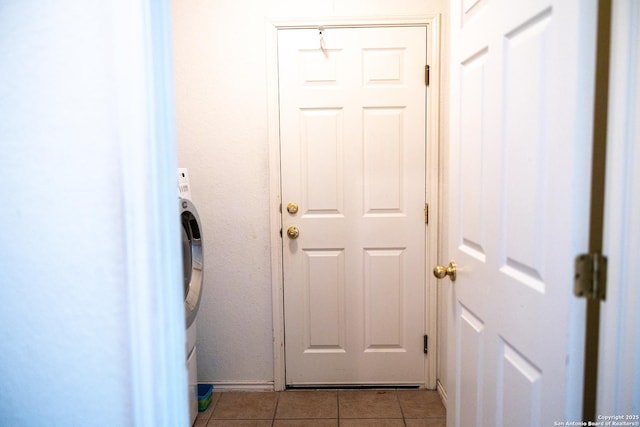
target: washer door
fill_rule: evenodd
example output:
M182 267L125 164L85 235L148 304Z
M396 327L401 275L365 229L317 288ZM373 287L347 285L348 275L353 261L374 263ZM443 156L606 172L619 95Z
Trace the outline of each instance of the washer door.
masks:
M186 318L186 327L190 327L196 317L200 302L203 280L203 253L200 220L196 209L192 202L186 199L179 199L182 241L182 248L184 299Z

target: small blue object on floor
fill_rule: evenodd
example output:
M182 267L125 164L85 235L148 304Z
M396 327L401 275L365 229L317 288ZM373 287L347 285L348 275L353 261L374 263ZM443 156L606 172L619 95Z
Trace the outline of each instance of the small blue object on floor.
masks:
M198 384L198 408L199 412L205 411L208 407L212 400L212 392L214 388L212 384Z

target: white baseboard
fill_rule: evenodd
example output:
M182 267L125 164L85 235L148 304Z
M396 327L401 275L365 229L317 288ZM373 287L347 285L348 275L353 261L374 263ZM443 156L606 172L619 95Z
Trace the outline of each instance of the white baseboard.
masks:
M437 384L437 390L442 402L446 409L447 405L447 394L445 389L441 382L438 379Z
M274 391L274 382L216 382L218 381L206 382L206 381L202 383L208 383L214 385L214 391L224 392L229 391Z

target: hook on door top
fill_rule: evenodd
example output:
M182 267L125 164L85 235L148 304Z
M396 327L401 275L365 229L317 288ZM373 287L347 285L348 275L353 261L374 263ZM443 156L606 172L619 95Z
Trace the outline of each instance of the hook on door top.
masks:
M320 49L326 57L328 54L326 48L324 37L324 27L320 26L318 28L319 35Z

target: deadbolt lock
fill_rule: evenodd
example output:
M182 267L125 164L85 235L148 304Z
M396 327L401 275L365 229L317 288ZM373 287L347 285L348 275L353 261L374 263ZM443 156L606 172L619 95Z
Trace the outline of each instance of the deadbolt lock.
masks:
M295 214L297 213L299 209L297 203L289 202L286 208L289 214Z

